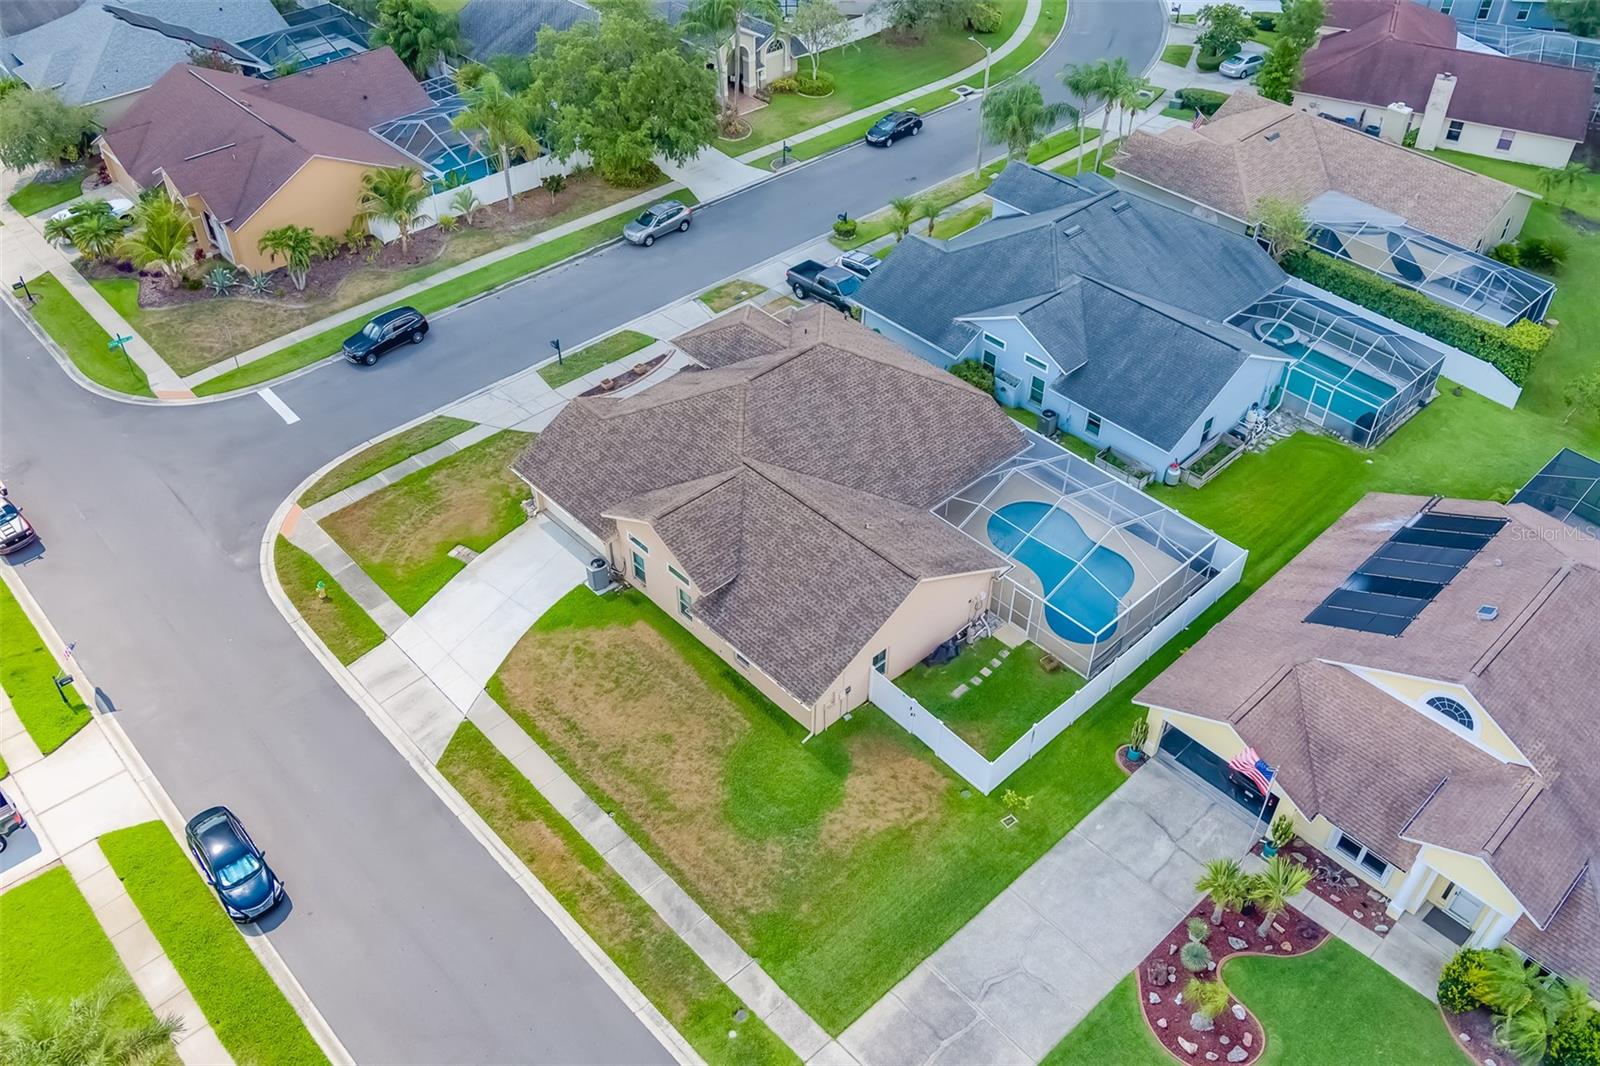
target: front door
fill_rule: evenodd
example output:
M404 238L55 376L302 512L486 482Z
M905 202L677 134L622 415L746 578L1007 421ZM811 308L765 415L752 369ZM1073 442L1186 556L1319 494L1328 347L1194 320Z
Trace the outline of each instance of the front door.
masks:
M1454 886L1449 896L1446 908L1447 913L1464 926L1470 929L1474 927L1484 907L1484 903L1458 886Z

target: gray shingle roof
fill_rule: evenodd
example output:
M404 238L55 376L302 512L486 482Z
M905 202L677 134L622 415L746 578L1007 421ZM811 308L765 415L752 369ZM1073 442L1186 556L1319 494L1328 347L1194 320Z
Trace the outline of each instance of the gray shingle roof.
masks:
M558 31L599 19L593 8L576 0L518 0L514 3L507 0L471 0L457 13L461 36L471 57L483 62L497 55L527 55L534 50L540 30L547 26Z
M785 328L791 341L784 349L705 371L687 370L631 398L572 401L515 463L520 475L602 538L614 535L616 517L649 520L701 592L695 608L702 619L799 699L813 702L922 578L1003 567L1004 562L930 513L930 507L1023 447L1021 432L990 398L826 307L798 310L784 323L748 307L679 338L685 348L739 326L738 335L765 338ZM897 411L939 410L937 423L912 427Z
M1040 214L1086 201L1114 188L1105 178L1093 172L1068 178L1038 167L1009 165L995 178L986 191L989 197L1026 214Z

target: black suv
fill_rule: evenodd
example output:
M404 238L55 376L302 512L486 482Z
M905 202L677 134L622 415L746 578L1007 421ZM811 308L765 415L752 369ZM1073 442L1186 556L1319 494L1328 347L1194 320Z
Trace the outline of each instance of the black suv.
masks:
M352 362L372 366L383 353L403 342L420 343L429 330L428 321L422 313L411 307L403 307L382 313L371 320L356 334L346 339L342 350L345 357Z
M878 120L868 131L865 136L866 144L874 146L888 146L905 135L915 136L923 126L923 119L915 111L895 111L887 114Z

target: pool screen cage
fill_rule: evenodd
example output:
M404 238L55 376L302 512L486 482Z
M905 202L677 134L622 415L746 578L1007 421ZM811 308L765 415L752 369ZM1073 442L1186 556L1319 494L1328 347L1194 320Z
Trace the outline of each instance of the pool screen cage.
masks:
M1600 537L1600 462L1571 449L1563 449L1511 499L1513 503L1525 503L1593 536Z
M432 183L436 192L451 186L486 176L494 171L494 167L469 136L454 128L453 120L466 106L451 76L440 76L421 83L433 103L428 107L372 127L372 132L421 164L425 179Z
M1015 624L1034 643L1083 676L1090 679L1218 573L1213 559L1219 542L1217 536L1112 475L1030 431L1027 449L972 482L933 509L937 516L1014 563L995 583L990 609L1002 622ZM1075 560L1057 553L1044 528L1057 510L1073 518L1090 545ZM1087 562L1100 550L1116 553L1133 568L1131 583L1126 589L1110 588ZM1049 505L1036 521L1019 526L998 511L1019 501ZM1066 570L1047 586L1031 565L1043 551L1055 557ZM990 533L999 523L1017 543L1009 551L998 546ZM1087 640L1069 640L1060 635L1059 629L1080 630ZM1103 605L1113 605L1107 621ZM1084 605L1099 602L1092 612Z
M1556 286L1543 278L1407 225L1404 219L1345 195L1329 192L1307 204L1311 243L1326 253L1364 267L1390 281L1416 290L1434 300L1506 327L1523 318L1541 321L1548 311Z
M1288 372L1279 408L1339 434L1359 446L1376 446L1432 395L1443 363L1443 355L1422 342L1302 292L1290 284L1279 289L1230 319L1230 323L1280 348L1297 359ZM1293 383L1301 378L1311 386L1298 390Z
M297 69L309 68L370 50L369 27L363 20L335 4L327 3L308 8L295 10L284 16L289 25L286 29L238 42L238 46L258 57L268 69L286 62Z

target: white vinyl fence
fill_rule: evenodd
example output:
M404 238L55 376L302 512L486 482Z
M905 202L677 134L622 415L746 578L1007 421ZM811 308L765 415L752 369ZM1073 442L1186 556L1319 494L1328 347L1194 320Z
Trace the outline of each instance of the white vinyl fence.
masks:
M431 195L424 203L419 220L412 233L432 227L440 216L459 214L452 205L461 188L470 188L483 206L498 204L506 200L506 179L504 173L497 172L458 187ZM545 177L551 174L566 175L591 163L586 153L579 152L564 163L549 155L543 155L532 161L514 165L510 169L512 194L519 194L538 187ZM398 228L388 221L369 220L368 230L386 244L399 237Z
M1240 580L1248 554L1242 549L1218 539L1216 561L1223 566L1214 577L1123 652L1061 705L1051 711L993 761L984 758L944 723L885 676L873 671L869 679L869 698L892 719L923 742L954 771L986 796L1147 660L1156 651L1199 616Z

